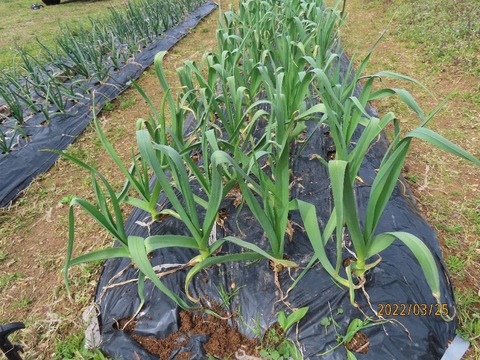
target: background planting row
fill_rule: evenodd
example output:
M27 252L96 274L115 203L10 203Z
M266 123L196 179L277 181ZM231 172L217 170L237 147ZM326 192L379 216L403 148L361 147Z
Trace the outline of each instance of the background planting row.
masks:
M180 1L162 0L141 0L128 2L120 11L112 7L108 16L100 18L89 18L89 26L79 26L72 28L64 24L55 42L57 46L53 48L44 45L38 40L41 50L39 54L32 55L20 48L11 68L0 69L0 153L9 153L22 138L27 136L25 129L29 117L41 112L47 122L57 113L64 113L68 108L68 103L80 100L85 92L89 91L90 85L99 82L103 82L110 78L115 78L115 72L128 63L134 63L135 55L164 32L175 25L189 13L206 1L202 0L184 0Z

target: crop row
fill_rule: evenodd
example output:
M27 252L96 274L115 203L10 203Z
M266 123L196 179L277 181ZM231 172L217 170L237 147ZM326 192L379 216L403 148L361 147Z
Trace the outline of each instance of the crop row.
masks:
M205 1L201 0L175 1L140 0L128 2L122 9L110 8L110 12L105 18L90 18L87 24L72 28L67 25L63 25L53 47L45 46L37 38L41 51L35 56L20 48L12 67L7 69L0 69L0 153L7 153L27 134L25 130L29 118L38 113L42 113L47 124L54 114L64 114L69 108L69 104L81 100L92 84L105 82L110 78L115 78L115 73L128 63L134 63L135 55L165 32L176 24Z
M426 127L438 109L425 115L409 92L401 89L374 87L375 82L386 77L417 82L405 76L387 71L363 76L371 52L362 60L357 71L351 66L341 69L338 31L345 18L339 2L329 9L322 0L246 1L240 3L239 10L222 13L217 34L217 51L205 54L199 64L187 60L177 71L182 87L180 97L176 100L166 80L162 67L164 53L158 54L155 60L157 75L165 93L160 110L151 106L152 117L138 121L136 137L138 149L133 165L129 167L122 163L96 123L97 131L105 148L126 177L126 186L118 193L96 169L67 154L63 155L91 172L96 200L93 204L81 198L73 199L70 206L69 244L64 276L68 285L68 268L80 263L118 257L129 257L139 270L139 294L143 300L142 290L146 277L182 308L190 308L195 300L189 292L189 283L198 272L212 265L235 261L269 259L275 271L299 265L284 257L284 245L290 226L289 213L299 211L314 252L310 264L318 260L334 281L349 290L351 303L355 306L355 294L366 283L366 272L381 263L380 253L398 239L410 249L420 264L432 293L438 303L442 303L437 265L428 247L416 235L406 232L376 232L378 224L398 180L412 139L418 138L480 165L480 161ZM292 165L297 157L292 155L292 144L301 149L311 134L306 133L307 124L327 128L335 145L335 153L329 158L316 157L328 170L333 199L330 217L324 224L319 224L315 205L293 197L290 190ZM262 248L252 239L242 239L231 236L218 239L215 231L222 203L234 188L238 188L246 205L268 238L269 248ZM155 250L169 247L192 248L199 254L189 261L184 296L165 286L150 264L149 255ZM124 202L148 212L152 221L160 221L165 216L173 216L182 222L190 235L153 235L146 238L126 234L121 208ZM370 189L366 216L360 219L357 209L355 191L361 165L369 149L389 124L395 131ZM76 206L83 209L118 241L119 247L104 249L73 258ZM393 95L399 96L419 117L421 126L403 135L393 112L375 118L366 109L370 101ZM218 255L217 250L227 242L242 248L243 252ZM343 272L343 255L347 236L352 245L347 249L353 257ZM171 203L171 208L161 208L157 202L162 191ZM187 137L188 118L194 116L195 127ZM326 246L335 249L336 256L333 260L327 256ZM150 183L150 173L155 175L154 183ZM171 118L165 118L167 107Z

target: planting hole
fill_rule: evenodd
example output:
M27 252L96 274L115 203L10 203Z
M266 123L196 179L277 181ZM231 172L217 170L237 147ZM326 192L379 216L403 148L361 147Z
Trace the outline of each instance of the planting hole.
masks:
M168 214L159 214L155 217L155 221L159 222L164 220L165 219L170 217L170 215Z
M276 264L271 260L269 260L269 269L271 270L279 273L285 270L285 269L284 265L280 264ZM289 259L291 258L286 255L284 255L283 258L283 260L291 260Z
M222 220L228 219L228 211L224 208L223 208L218 211L219 219Z
M4 105L0 105L0 115L5 116L3 117L8 117L11 113L9 108L5 103Z
M224 232L226 231L224 225L225 220L228 219L228 212L225 208L221 208L223 209L218 210L218 215L216 223L224 230Z
M200 151L196 151L191 155L191 159L196 163L200 160L202 155Z

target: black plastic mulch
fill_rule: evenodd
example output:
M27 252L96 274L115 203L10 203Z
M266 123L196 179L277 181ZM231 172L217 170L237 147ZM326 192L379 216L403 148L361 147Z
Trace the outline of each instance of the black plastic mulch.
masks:
M455 335L457 321L447 322L435 314L439 306L432 295L417 261L408 248L396 240L391 246L380 254L384 260L368 274L365 288L369 301L362 291L356 291L356 299L364 312L374 318L372 308L378 311L382 305L414 307L403 316L385 317L396 320L363 330L370 342L368 354L355 353L357 359L395 360L426 359L440 359ZM299 324L298 340L306 359L346 359L346 348L338 345L339 335L345 335L349 324L355 318L364 319L364 315L350 304L348 289L335 285L328 273L319 265L315 265L305 276L285 300L294 308L309 306L309 313ZM280 296L267 260L253 263L239 262L214 266L198 274L191 283L190 291L196 297L222 303L218 290L222 286L229 291L233 283L240 292L233 299L233 308L240 315L235 318L242 333L253 338L253 330L259 326L264 331L277 321L278 311L287 307L278 301ZM140 303L135 282L102 291L105 286L136 278L139 272L130 265L130 259L114 259L106 262L97 290L97 300L99 304L102 339L101 349L110 356L120 359L158 359L155 355L150 354L116 325L118 321L133 316ZM293 164L292 178L296 180L291 196L315 204L319 222L323 226L331 215L333 201L327 169L310 155L317 154L325 158L332 149L331 140L327 135L328 129L309 122L309 132L313 134L312 139ZM403 231L413 233L423 240L431 250L439 268L442 293L450 315L456 313L453 292L435 233L422 217L405 182L399 181L376 232ZM137 318L135 335L163 338L179 329L179 308L148 281L145 286L145 304ZM245 205L241 210L233 205L234 199L226 199L222 206L228 215L223 227L217 226L217 237L235 236L254 243L268 250L269 246L263 230ZM364 183L356 186L357 206L361 218L365 215L370 186L389 143L383 137L367 153L359 174ZM148 214L136 209L126 222L127 234L145 237L157 234L188 234L185 226L178 220L171 217L155 223L149 229L138 224L148 222ZM314 252L301 226L302 222L298 212L291 212L291 220L297 224L292 241L286 241L285 255L302 267L306 266ZM151 258L152 266L171 264L185 264L196 255L193 251L173 248L154 252ZM180 353L191 359L208 359L202 347L207 340L205 336L191 334L189 343L171 354L170 359L178 358ZM178 294L184 294L185 270L161 278L164 284ZM279 274L283 290L287 289L300 271ZM237 247L224 245L221 254L245 251ZM332 260L335 256L335 244L330 242L326 251ZM294 328L287 334L293 339L297 339ZM348 59L343 55L342 60L345 70ZM344 249L343 259L352 255ZM426 307L426 313L421 312L420 307ZM160 204L166 199L161 195Z

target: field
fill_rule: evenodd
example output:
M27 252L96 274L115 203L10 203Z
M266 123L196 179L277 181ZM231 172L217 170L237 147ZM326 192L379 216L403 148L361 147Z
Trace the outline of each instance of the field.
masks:
M24 344L27 359L67 358L90 359L96 355L81 350L83 333L82 312L90 304L100 269L99 264L71 269L73 300L68 301L61 273L65 257L68 222L68 202L74 194L93 200L90 175L65 160L59 160L51 170L37 179L12 206L0 211L0 290L4 295L0 303L0 324L12 321L25 321L27 328L11 339ZM480 146L480 61L479 57L480 37L480 7L476 1L457 1L454 7L441 6L448 1L425 1L420 4L409 0L352 0L347 2L348 22L342 30L342 43L347 53L361 58L386 29L384 36L373 55L368 69L370 73L386 69L404 73L421 81L434 95L402 82L415 95L422 108L433 110L446 96L453 96L436 117L432 126L439 133L461 145L478 158ZM472 343L468 359L480 357L480 283L477 275L480 269L480 171L472 165L419 143L414 143L403 173L412 187L424 215L437 231L444 256L456 290L461 325L459 332ZM81 22L88 16L97 16L109 6L121 6L123 1L99 0L95 2L67 1L62 5L31 11L29 2L8 0L0 3L0 14L9 14L0 27L0 66L9 66L14 55L14 42L35 52L34 34L48 43L61 22ZM106 135L126 163L130 157L136 119L147 117L146 104L136 90L130 90L106 107L98 119ZM178 87L175 69L188 59L199 60L205 50L214 48L217 17L214 12L173 49L165 57L166 74L171 84ZM97 166L114 185L121 186L123 179L112 162L107 159L94 130L91 126L69 149L68 153ZM79 216L77 237L82 243L81 251L88 251L108 244L112 241L85 217ZM394 100L374 103L379 113L392 109L405 128L414 128L416 120L405 106ZM158 106L163 95L152 68L142 76L139 83ZM124 208L125 217L131 209Z
M81 24L88 24L88 17L97 17L107 15L109 7L120 7L125 2L121 0L100 0L92 4L88 1L82 0L71 0L63 1L61 7L53 6L48 7L46 6L38 10L31 10L32 2L25 0L16 1L14 0L5 0L0 3L0 14L10 14L4 17L0 26L0 32L2 36L0 40L0 67L7 67L11 65L15 57L17 47L21 47L33 53L39 50L36 39L47 45L52 45L56 34L58 33L59 26L67 26L74 27ZM44 5L41 1L39 4Z

